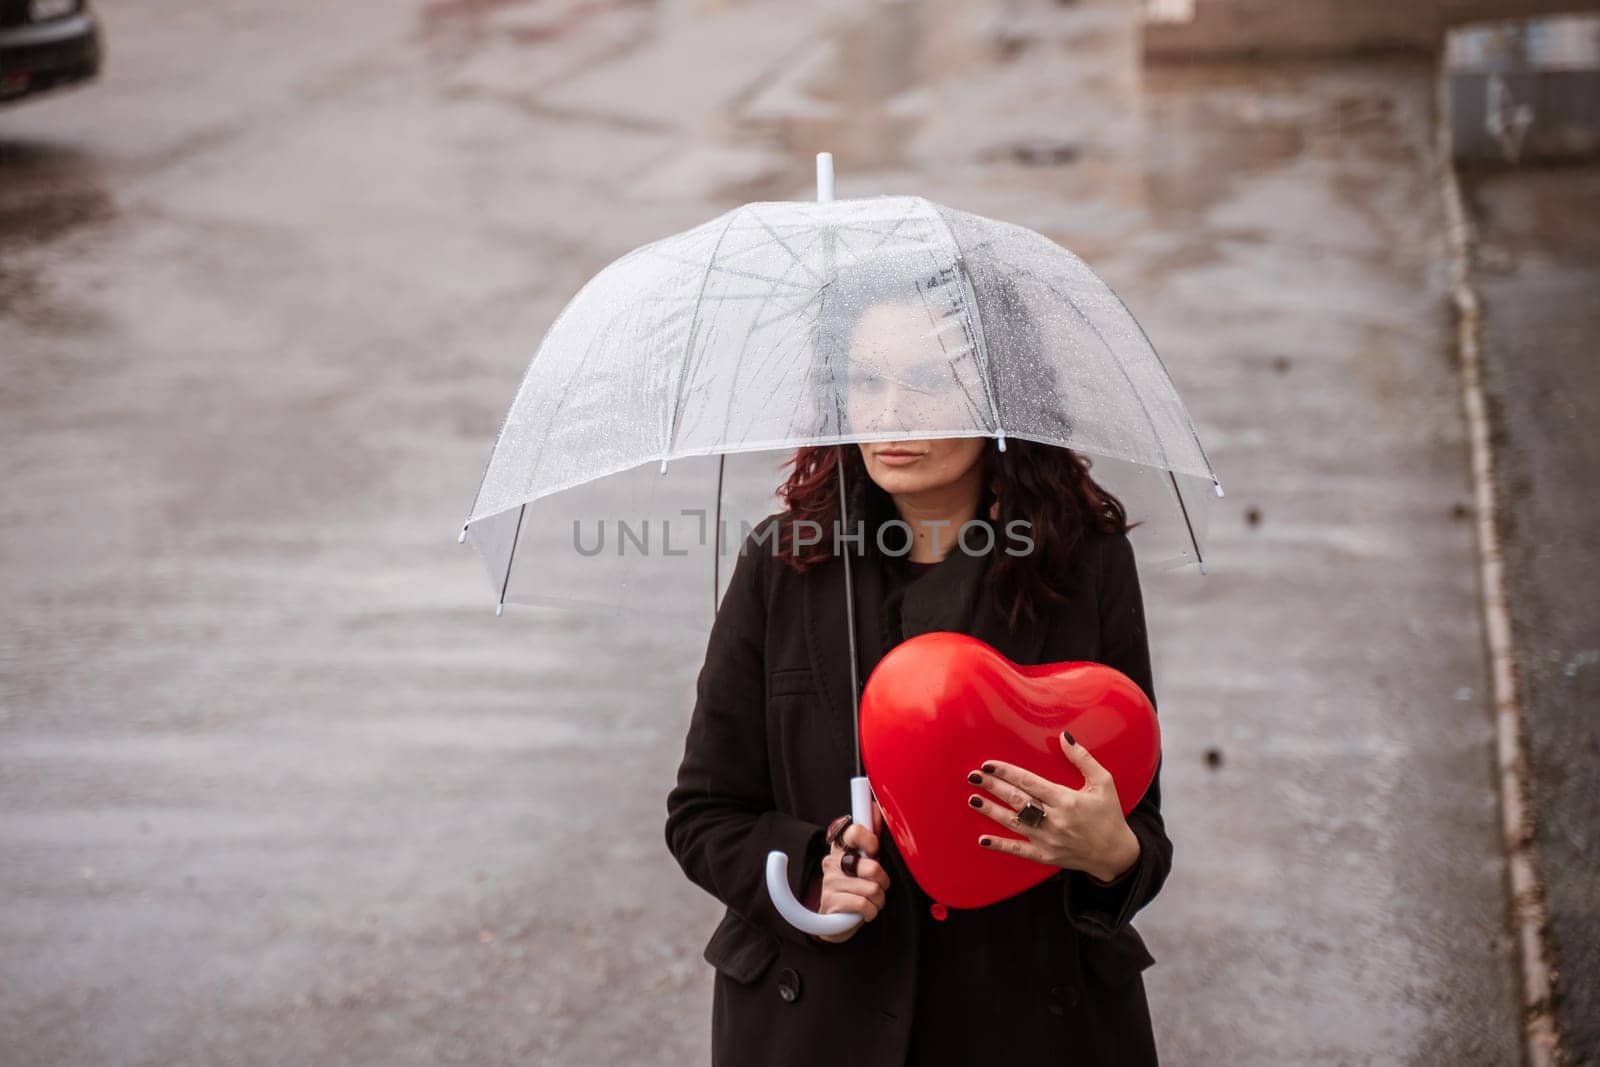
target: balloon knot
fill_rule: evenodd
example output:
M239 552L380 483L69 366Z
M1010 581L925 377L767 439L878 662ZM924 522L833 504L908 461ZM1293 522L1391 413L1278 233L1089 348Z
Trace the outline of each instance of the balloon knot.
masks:
M930 913L935 920L944 921L948 915L948 909L943 903L933 903L930 908Z

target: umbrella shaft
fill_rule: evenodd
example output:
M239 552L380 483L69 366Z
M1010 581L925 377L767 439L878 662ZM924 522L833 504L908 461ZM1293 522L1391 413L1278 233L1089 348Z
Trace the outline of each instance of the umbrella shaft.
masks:
M850 554L848 548L844 551L843 566L851 685L852 735L855 740L856 774L859 778L863 774L860 744L859 711L860 684L859 679L859 661L855 628L855 612ZM835 446L840 499L839 520L841 529L848 530L847 496L845 478L845 459L843 446ZM841 539L835 537L835 544Z

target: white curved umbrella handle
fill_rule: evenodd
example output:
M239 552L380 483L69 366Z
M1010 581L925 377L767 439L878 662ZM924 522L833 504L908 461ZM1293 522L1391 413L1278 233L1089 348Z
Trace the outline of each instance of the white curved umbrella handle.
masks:
M789 856L781 850L771 850L767 858L766 879L769 893L779 913L792 925L804 932L820 936L830 936L842 933L858 925L862 920L860 913L842 912L823 914L806 909L794 896L788 881ZM868 777L861 776L850 779L853 824L873 827L872 798Z

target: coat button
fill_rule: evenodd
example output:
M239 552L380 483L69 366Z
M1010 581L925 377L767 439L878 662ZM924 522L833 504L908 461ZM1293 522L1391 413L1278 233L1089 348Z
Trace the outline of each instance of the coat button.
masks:
M1078 1001L1080 996L1079 989L1075 986L1056 986L1050 988L1050 999L1047 1006L1050 1013L1057 1016L1065 1015L1067 1006L1075 1005Z
M778 991L781 998L786 1002L793 1003L799 998L801 990L801 983L799 973L792 968L785 968L780 973L778 985Z

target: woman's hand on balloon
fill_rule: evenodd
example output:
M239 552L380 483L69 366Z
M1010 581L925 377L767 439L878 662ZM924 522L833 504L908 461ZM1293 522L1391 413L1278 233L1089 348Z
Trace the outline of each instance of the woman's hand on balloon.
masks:
M818 911L823 914L846 912L860 914L864 921L837 935L813 935L820 940L836 943L847 941L867 922L874 920L884 906L890 879L885 869L875 858L879 848L878 832L882 825L881 810L873 800L873 828L853 823L843 832L844 847L831 843L830 852L821 860L822 880ZM841 864L846 848L853 848L861 854L856 863L856 876L852 877L844 873Z
M974 794L968 802L1010 832L1023 834L1023 840L991 833L980 837L979 846L1006 852L1052 866L1084 871L1102 882L1112 882L1136 863L1142 850L1138 839L1125 820L1112 775L1082 746L1063 735L1057 738L1063 753L1084 777L1084 786L1075 789L1002 761L989 759L968 777L968 783L986 789L993 797ZM1016 814L1032 800L1045 810L1045 820L1035 827L1020 823Z

